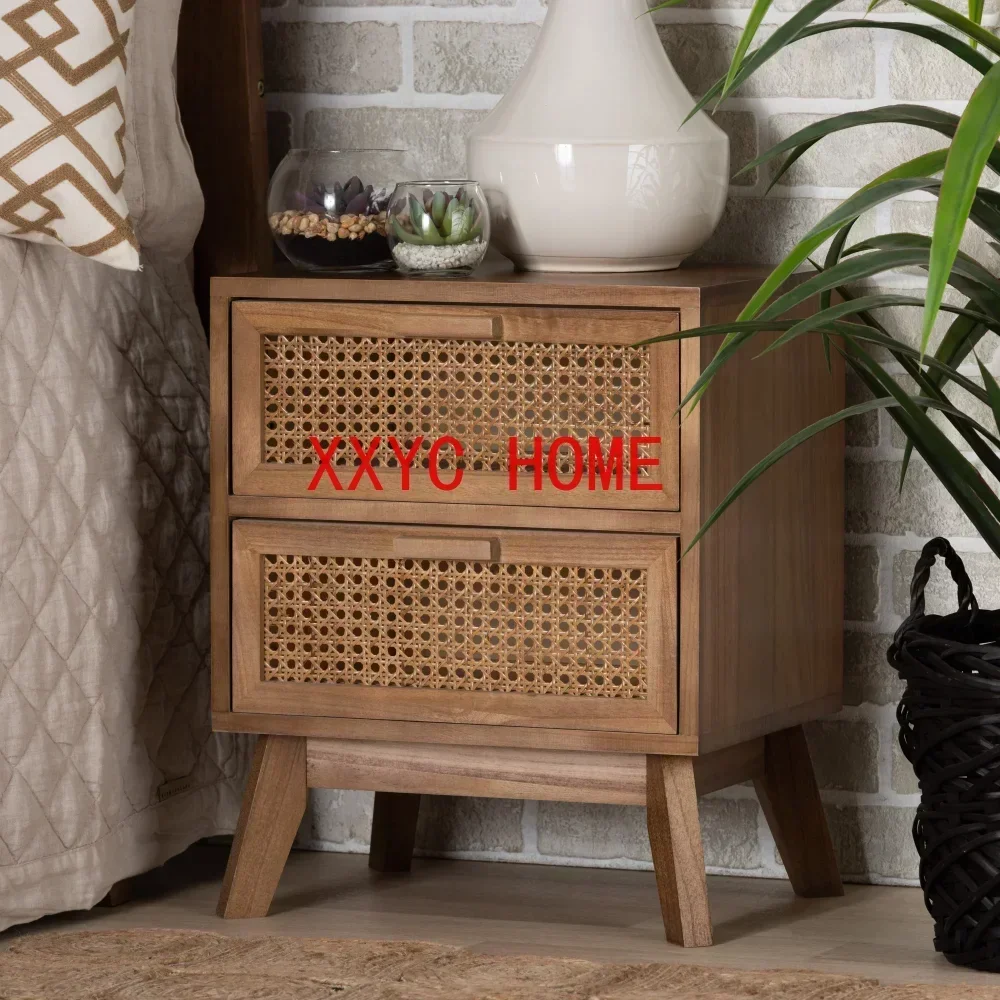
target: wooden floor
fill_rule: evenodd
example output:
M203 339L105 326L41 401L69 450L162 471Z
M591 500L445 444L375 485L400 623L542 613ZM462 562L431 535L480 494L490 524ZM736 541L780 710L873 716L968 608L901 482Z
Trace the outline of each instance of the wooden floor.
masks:
M711 877L709 886L717 943L714 948L685 950L664 942L653 873L418 859L411 875L377 875L369 872L365 856L293 852L270 915L266 920L222 921L214 916L226 849L200 846L146 879L134 900L119 907L47 919L0 934L0 950L21 935L49 931L151 927L210 930L237 935L275 934L318 937L414 939L461 945L485 952L528 953L606 961L690 962L748 968L802 968L862 975L897 982L973 982L1000 986L1000 978L954 968L933 952L931 924L918 889L847 886L844 899L798 900L784 881Z

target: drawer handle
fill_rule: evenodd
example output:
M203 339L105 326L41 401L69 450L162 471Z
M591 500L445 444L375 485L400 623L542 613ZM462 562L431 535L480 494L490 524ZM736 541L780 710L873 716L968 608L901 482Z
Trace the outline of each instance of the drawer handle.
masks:
M503 340L503 317L498 315L470 314L455 310L450 312L432 313L415 312L409 315L393 319L393 332L398 335L406 336L447 338L481 340Z
M440 559L484 562L498 562L500 558L500 539L469 539L422 537L394 538L393 547L393 555L398 558L442 560Z

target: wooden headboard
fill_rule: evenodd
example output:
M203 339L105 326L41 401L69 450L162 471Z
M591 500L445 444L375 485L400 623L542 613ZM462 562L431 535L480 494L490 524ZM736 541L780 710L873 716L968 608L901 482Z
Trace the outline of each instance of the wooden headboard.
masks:
M195 289L202 315L206 318L210 277L253 271L271 262L272 249L266 225L266 191L268 180L267 143L261 45L260 0L183 0L177 55L178 98L182 117L206 203L205 221L195 248Z

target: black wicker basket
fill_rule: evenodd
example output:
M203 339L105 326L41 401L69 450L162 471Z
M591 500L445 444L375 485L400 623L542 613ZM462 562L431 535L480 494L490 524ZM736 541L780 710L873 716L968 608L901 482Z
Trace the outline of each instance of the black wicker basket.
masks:
M953 963L989 971L1000 971L1000 644L1000 611L980 611L962 561L945 539L937 538L926 544L914 570L909 618L897 630L887 658L907 685L897 711L901 747L919 779L921 798L912 830L920 860L920 880L928 909L935 922L935 947ZM924 590L937 556L942 556L958 588L959 612L944 616L925 614Z

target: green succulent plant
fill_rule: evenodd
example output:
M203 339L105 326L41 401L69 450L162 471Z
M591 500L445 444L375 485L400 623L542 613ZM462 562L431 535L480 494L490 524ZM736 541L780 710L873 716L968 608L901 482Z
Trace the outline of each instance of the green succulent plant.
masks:
M454 196L442 191L433 192L428 188L423 191L422 200L411 194L407 200L406 210L392 216L392 234L399 240L413 245L428 246L456 245L472 241L482 235L482 222L478 206L472 201L467 191L463 187Z

